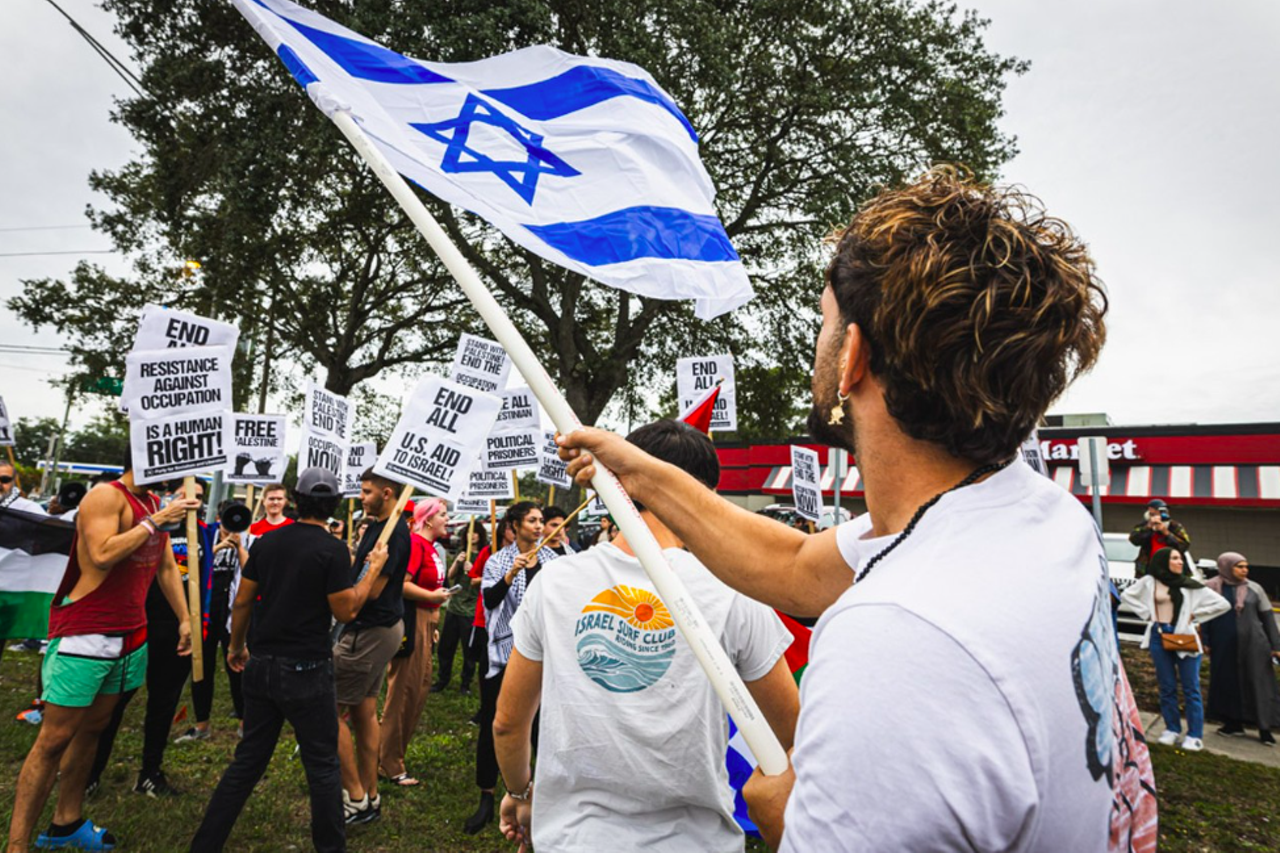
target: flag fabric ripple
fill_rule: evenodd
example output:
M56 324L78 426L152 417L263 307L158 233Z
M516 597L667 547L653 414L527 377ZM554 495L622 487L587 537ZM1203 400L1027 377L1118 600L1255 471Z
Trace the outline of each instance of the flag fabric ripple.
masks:
M50 607L66 568L75 530L74 523L54 517L7 508L0 508L0 639L15 638L43 638L47 636Z
M715 189L699 157L697 133L669 95L641 68L630 63L568 54L548 46L536 46L473 62L443 63L405 57L288 0L232 0L326 116L346 109L399 172L438 197L479 215L524 248L609 286L651 298L696 300L696 315L707 320L745 304L753 295L749 279L714 209Z

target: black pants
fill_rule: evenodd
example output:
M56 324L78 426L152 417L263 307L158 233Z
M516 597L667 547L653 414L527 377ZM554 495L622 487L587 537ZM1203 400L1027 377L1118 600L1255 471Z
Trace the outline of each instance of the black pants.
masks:
M148 663L146 679L147 696L144 723L144 738L141 774L149 775L161 769L175 714L185 685L191 674L191 660L189 656L179 656L177 652L178 636L178 623L154 621L148 625Z
M244 805L267 768L286 720L293 726L310 791L312 842L319 853L339 853L346 850L341 778L337 751L338 725L332 660L306 661L252 655L242 676L246 711L244 737L238 745L233 760L215 790L189 850L193 853L222 850Z
M477 745L476 784L481 789L495 789L499 771L493 737L493 724L505 668L492 678L482 677L480 684L481 701L479 723L479 736ZM540 713L534 717L531 734L532 749L535 754L537 750Z
M230 607L230 591L233 572L214 572L208 618L208 635L203 641L204 679L192 683L192 695L196 722L206 722L210 718L215 689L217 661L221 660L228 677L231 696L236 718L243 719L244 709L240 674L233 671L226 663L226 654L230 645L230 635L226 625ZM220 645L223 653L217 653Z
M440 626L440 640L437 647L438 657L437 673L435 683L443 687L449 684L458 647L462 644L464 660L460 683L464 689L469 687L476 671L476 661L469 643L473 618L470 614L463 616L447 611Z

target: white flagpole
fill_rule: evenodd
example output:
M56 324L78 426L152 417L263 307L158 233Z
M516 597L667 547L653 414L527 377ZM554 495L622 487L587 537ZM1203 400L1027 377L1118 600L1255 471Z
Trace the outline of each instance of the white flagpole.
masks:
M613 473L598 464L592 483L674 617L675 622L766 775L779 775L787 769L788 757L683 584L667 563L658 544ZM461 253L406 182L370 140L347 110L336 110L329 116L378 176L452 274L520 372L561 433L570 433L582 425L514 324Z

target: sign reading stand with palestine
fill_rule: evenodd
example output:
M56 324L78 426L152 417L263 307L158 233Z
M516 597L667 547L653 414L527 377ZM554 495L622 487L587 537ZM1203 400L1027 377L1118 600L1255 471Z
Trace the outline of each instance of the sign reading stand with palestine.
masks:
M542 441L542 430L536 399L528 387L519 387L501 391L502 406L492 432L486 439L484 454L484 465L487 470L506 470L539 467Z
M330 471L340 479L344 476L351 427L354 414L353 408L347 398L333 393L309 380L305 389L303 428L298 461L299 471L311 467L320 467Z
M820 469L817 451L792 444L791 450L793 498L797 514L808 521L817 522L821 520L822 508L822 499L820 483Z
M361 478L364 471L370 469L376 460L377 454L376 444L372 442L352 443L348 449L347 459L343 479L343 497L348 498L358 497L361 492Z
M496 342L468 334L463 334L460 339L450 375L451 380L457 384L489 393L497 393L505 386L511 366L511 362L504 349Z
M223 475L228 483L263 485L281 482L286 468L285 435L286 426L284 415L234 413L226 417L226 434L223 439L229 461Z
M736 401L733 356L726 354L709 356L682 358L677 361L677 379L678 411L686 411L719 381L723 379L719 395L716 401L710 427L714 431L736 431Z
M436 377L429 377L420 382L409 399L402 415L373 469L376 473L398 482L408 484L428 494L453 500L461 496L469 483L468 478L484 440L492 428L503 402L499 397Z
M572 487L572 481L567 472L567 462L559 458L554 430L542 432L543 440L537 475L537 480L545 484L559 488L568 489Z
M11 424L3 399L4 398L0 398L0 446L14 446L15 442Z

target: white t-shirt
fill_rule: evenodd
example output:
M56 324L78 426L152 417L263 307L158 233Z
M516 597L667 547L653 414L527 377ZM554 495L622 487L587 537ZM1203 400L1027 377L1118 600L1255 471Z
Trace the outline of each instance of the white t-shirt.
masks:
M1090 516L1073 496L1025 465L1013 464L983 482L947 495L926 513L912 534L828 609L816 627L804 678L794 760L796 782L787 806L784 853L895 850L1058 851L1155 850L1156 810L1151 762L1113 634L1105 556ZM842 554L855 571L895 537L865 539L872 525L867 515L841 526L836 537Z
M561 851L640 850L712 853L744 850L744 836L733 818L733 800L725 764L728 729L726 713L639 562L609 542L547 564L531 584L513 621L516 649L525 657L543 664L539 747L531 831L536 849ZM773 611L730 590L687 552L671 548L664 552L745 682L765 677L793 640Z

